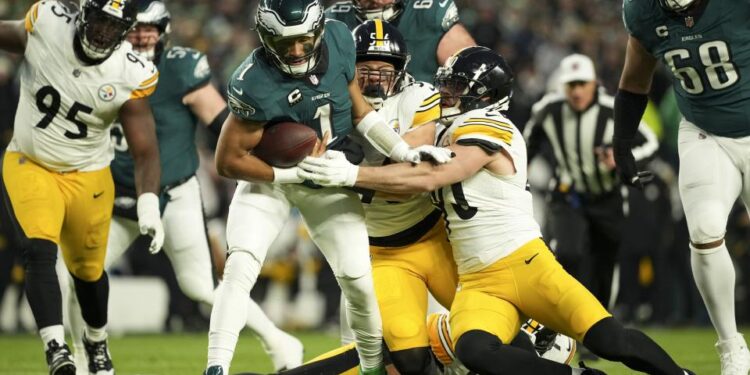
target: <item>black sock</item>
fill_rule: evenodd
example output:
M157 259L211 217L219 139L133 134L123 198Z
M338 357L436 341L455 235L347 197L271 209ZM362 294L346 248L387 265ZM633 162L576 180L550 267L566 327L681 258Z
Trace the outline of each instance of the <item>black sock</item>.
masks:
M637 330L624 328L618 321L611 317L598 322L587 331L582 343L595 354L607 360L621 362L632 369L654 375L684 375L683 371L663 349L645 334Z
M100 328L106 325L108 316L107 312L109 289L108 277L106 272L102 272L101 276L98 281L90 282L84 281L71 274L74 281L76 295L80 306L83 319L90 327L96 328Z
M419 347L391 352L390 353L391 359L394 365L401 375L428 375L437 373L437 367L429 347Z
M455 352L460 361L471 371L481 374L513 375L520 374L551 375L570 375L572 370L569 366L550 361L539 357L536 353L503 344L497 337L487 332L479 330L474 330L463 333L456 344Z
M59 282L56 274L55 267L57 255L57 245L49 240L31 239L26 244L23 254L26 273L25 289L28 301L39 329L50 326L62 324L62 300Z
M517 348L533 353L537 353L529 335L523 332L519 332L511 342L510 345Z

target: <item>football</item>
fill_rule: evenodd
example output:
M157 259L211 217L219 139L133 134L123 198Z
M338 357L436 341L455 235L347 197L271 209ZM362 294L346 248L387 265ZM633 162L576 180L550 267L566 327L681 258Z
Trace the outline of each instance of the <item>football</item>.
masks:
M291 122L281 122L269 126L264 129L262 137L259 143L252 151L254 155L274 167L287 168L294 166L301 161L312 152L318 138L316 132L311 128L303 124Z

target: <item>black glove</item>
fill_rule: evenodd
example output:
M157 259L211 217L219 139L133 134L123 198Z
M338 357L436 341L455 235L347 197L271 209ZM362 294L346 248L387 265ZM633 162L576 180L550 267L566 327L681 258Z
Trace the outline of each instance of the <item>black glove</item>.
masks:
M616 167L621 180L625 184L641 189L654 178L653 173L649 171L638 171L638 170L632 151L633 139L615 138L613 141L613 151Z

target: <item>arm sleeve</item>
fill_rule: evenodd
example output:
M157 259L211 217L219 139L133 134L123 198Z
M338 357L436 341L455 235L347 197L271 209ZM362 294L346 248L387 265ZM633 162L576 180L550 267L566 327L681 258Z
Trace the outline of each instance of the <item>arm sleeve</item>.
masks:
M131 91L130 99L139 99L147 97L153 94L157 87L159 75L159 72L154 65L148 62L149 65L145 68L151 70L146 79L141 81L139 85Z
M25 28L27 33L33 34L37 21L39 14L39 10L40 2L36 2L38 3L33 4L26 14L25 19Z
M654 156L659 146L658 140L655 134L647 124L642 122L639 126L632 151L634 158L637 162L643 162Z

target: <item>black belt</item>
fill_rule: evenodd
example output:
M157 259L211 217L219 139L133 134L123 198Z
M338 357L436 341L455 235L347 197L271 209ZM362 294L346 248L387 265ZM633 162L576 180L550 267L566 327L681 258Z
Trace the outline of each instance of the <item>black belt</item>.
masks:
M173 183L166 185L163 186L162 189L163 192L166 192L181 185L185 183L189 180L196 175L192 174L194 175L189 175L178 180Z
M372 246L387 247L401 247L410 245L416 242L431 230L439 220L442 214L440 210L434 210L418 223L405 230L391 235L380 237L369 237L369 243Z

